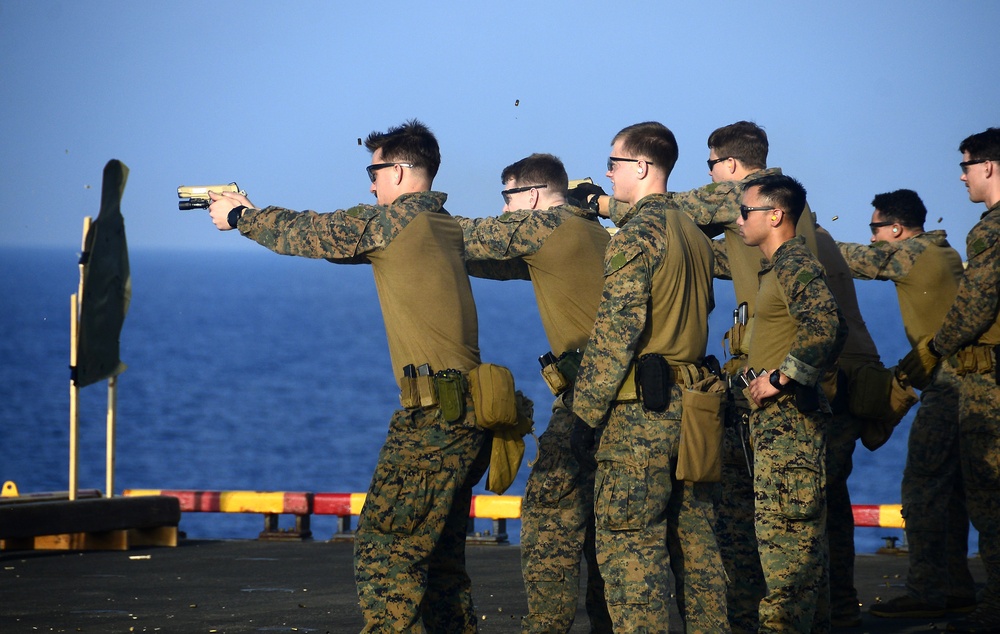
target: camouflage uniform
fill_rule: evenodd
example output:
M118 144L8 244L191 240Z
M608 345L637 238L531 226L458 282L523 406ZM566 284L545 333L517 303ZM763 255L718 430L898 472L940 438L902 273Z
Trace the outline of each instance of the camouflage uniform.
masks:
M395 411L359 520L355 543L355 562L358 593L366 623L364 632L476 632L477 625L464 560L465 538L472 488L489 465L489 435L477 427L471 400L467 399L465 415L453 422L444 421L439 407ZM404 365L429 363L433 370L455 369L466 373L479 363L478 336L475 308L463 261L461 229L442 207L447 195L435 192L404 194L389 206L361 205L333 213L295 212L275 207L246 211L237 226L241 233L277 253L327 259L335 263L371 263L386 326L392 365L397 377L402 377Z
M715 484L678 481L675 477L680 429L682 385L702 374L696 363L704 355L707 338L707 316L712 307L712 252L705 236L682 214L672 208L668 194L647 195L621 218L612 217L622 228L612 239L605 256L605 290L592 337L586 350L574 392L573 411L591 427L604 427L599 447L595 497L598 557L616 632L662 632L668 630L669 572L675 573L681 615L689 632L729 632L725 603L726 578L713 532ZM677 378L669 387L669 402L664 412L651 411L624 389L636 360L648 353L661 354Z
M734 632L749 633L757 631L757 607L766 590L754 536L752 478L746 464L754 459L740 435L741 425L749 415L748 405L741 395L735 393L726 429L722 499L718 509L717 534L725 565L731 577L742 581L729 587L728 600L730 620ZM860 620L859 602L854 584L854 523L847 482L853 466L852 457L862 422L845 411L836 411L829 427L827 451L828 523L831 554L830 591L821 591L819 618L814 621L814 634L822 634L829 630L827 615L830 611L828 595L832 593L833 615L842 624ZM733 280L737 304L746 301L751 318L754 312L760 266L760 249L743 244L737 223L743 188L754 179L782 173L778 167L755 172L740 181L723 181L674 195L675 203L711 236L724 235L722 242L715 241L716 277ZM809 249L817 255L827 274L828 285L849 324L848 339L840 358L842 366L849 370L861 364L879 362L878 354L861 315L850 273L828 233L815 224L815 218L807 204L796 227L796 234L804 238ZM751 328L734 327L727 336L732 357L725 365L730 374L738 373L746 364L747 336Z
M951 597L955 603L968 603L975 599L975 587L968 565L968 544L969 522L961 476L958 437L959 400L957 378L946 363L935 375L933 381L920 395L920 406L910 428L907 458L902 480L901 495L909 553L909 568L906 586L908 594L932 609L944 609ZM911 345L935 332L954 299L963 271L961 257L948 243L944 231L930 231L902 240L861 244L839 243L839 247L857 279L892 280L896 286L905 331Z
M826 517L826 427L829 423L829 408L820 393L820 409L804 414L797 409L795 390L786 390L769 399L751 414L751 438L755 451L754 478L756 532L762 566L768 590L759 607L760 632L811 631L823 591L827 564ZM750 367L771 370L776 368L803 388L819 391L818 382L837 357L846 339L847 325L825 281L824 269L799 236L780 245L762 269L748 360Z
M587 558L586 606L592 633L612 631L595 549L593 500L594 470L581 467L570 448L570 433L577 419L563 404L562 398L557 398L547 428L540 438L538 456L527 481L521 509L521 558L529 612L521 624L525 633L567 633L575 620L580 589L580 557ZM500 279L531 277L549 346L556 356L585 347L595 319L603 285L603 258L610 235L592 214L569 204L542 210L519 210L496 217L471 219L456 217L464 232L467 268L473 276Z
M996 345L1000 344L1000 203L987 210L968 235L966 246L968 261L955 300L933 340L934 349L950 362L956 364L959 377L959 449L969 515L973 525L979 532L979 552L987 574L987 583L980 596L980 605L970 618L971 622L990 623L993 631L1000 630L1000 512L996 503L1000 488L1000 391L998 378ZM994 367L987 371L969 368L970 355L991 360Z

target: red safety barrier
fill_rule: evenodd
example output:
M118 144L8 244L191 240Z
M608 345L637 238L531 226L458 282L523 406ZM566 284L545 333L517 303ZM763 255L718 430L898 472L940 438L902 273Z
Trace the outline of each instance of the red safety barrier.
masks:
M125 496L152 495L165 495L178 498L182 512L261 513L265 515L265 529L259 537L269 539L301 539L310 536L309 519L312 514L338 516L338 530L333 539L352 539L351 518L360 514L366 497L365 493L224 491L173 490L125 490ZM470 511L470 540L491 543L507 542L506 519L520 519L522 498L517 496L473 495ZM852 507L856 527L902 528L904 524L900 505L856 505ZM277 528L277 517L283 513L296 516L296 529L282 531ZM493 520L493 532L475 533L472 524L474 518Z

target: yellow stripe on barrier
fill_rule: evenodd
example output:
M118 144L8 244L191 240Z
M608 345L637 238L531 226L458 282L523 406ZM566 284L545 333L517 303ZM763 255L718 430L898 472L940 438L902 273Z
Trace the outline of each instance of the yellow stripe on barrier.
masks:
M352 493L350 497L350 506L352 515L356 516L360 515L363 506L366 498L366 493Z
M881 505L879 509L879 526L885 528L904 528L905 521L901 514L901 504L893 505Z
M473 511L475 517L482 518L505 519L516 519L520 518L521 510L521 496L489 496L477 495L475 499Z
M229 491L221 493L219 497L219 511L224 512L238 512L271 513L279 514L284 512L284 492Z

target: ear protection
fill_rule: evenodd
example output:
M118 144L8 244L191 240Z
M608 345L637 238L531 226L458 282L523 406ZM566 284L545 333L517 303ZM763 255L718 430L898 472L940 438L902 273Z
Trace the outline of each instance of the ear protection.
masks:
M773 221L777 219L776 215L772 215L770 219Z
M893 227L892 231L893 233L897 233L898 232L898 228L897 227Z

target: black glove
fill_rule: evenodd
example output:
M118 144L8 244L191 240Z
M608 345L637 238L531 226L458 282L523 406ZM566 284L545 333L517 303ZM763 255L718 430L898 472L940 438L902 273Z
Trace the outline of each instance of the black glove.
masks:
M580 419L577 419L571 432L570 440L571 450L581 468L588 471L596 471L597 467L597 462L594 457L596 441L596 429L590 426Z
M568 197L574 199L582 207L586 207L589 196L605 196L607 195L601 187L595 184L585 182L578 185L568 191Z

